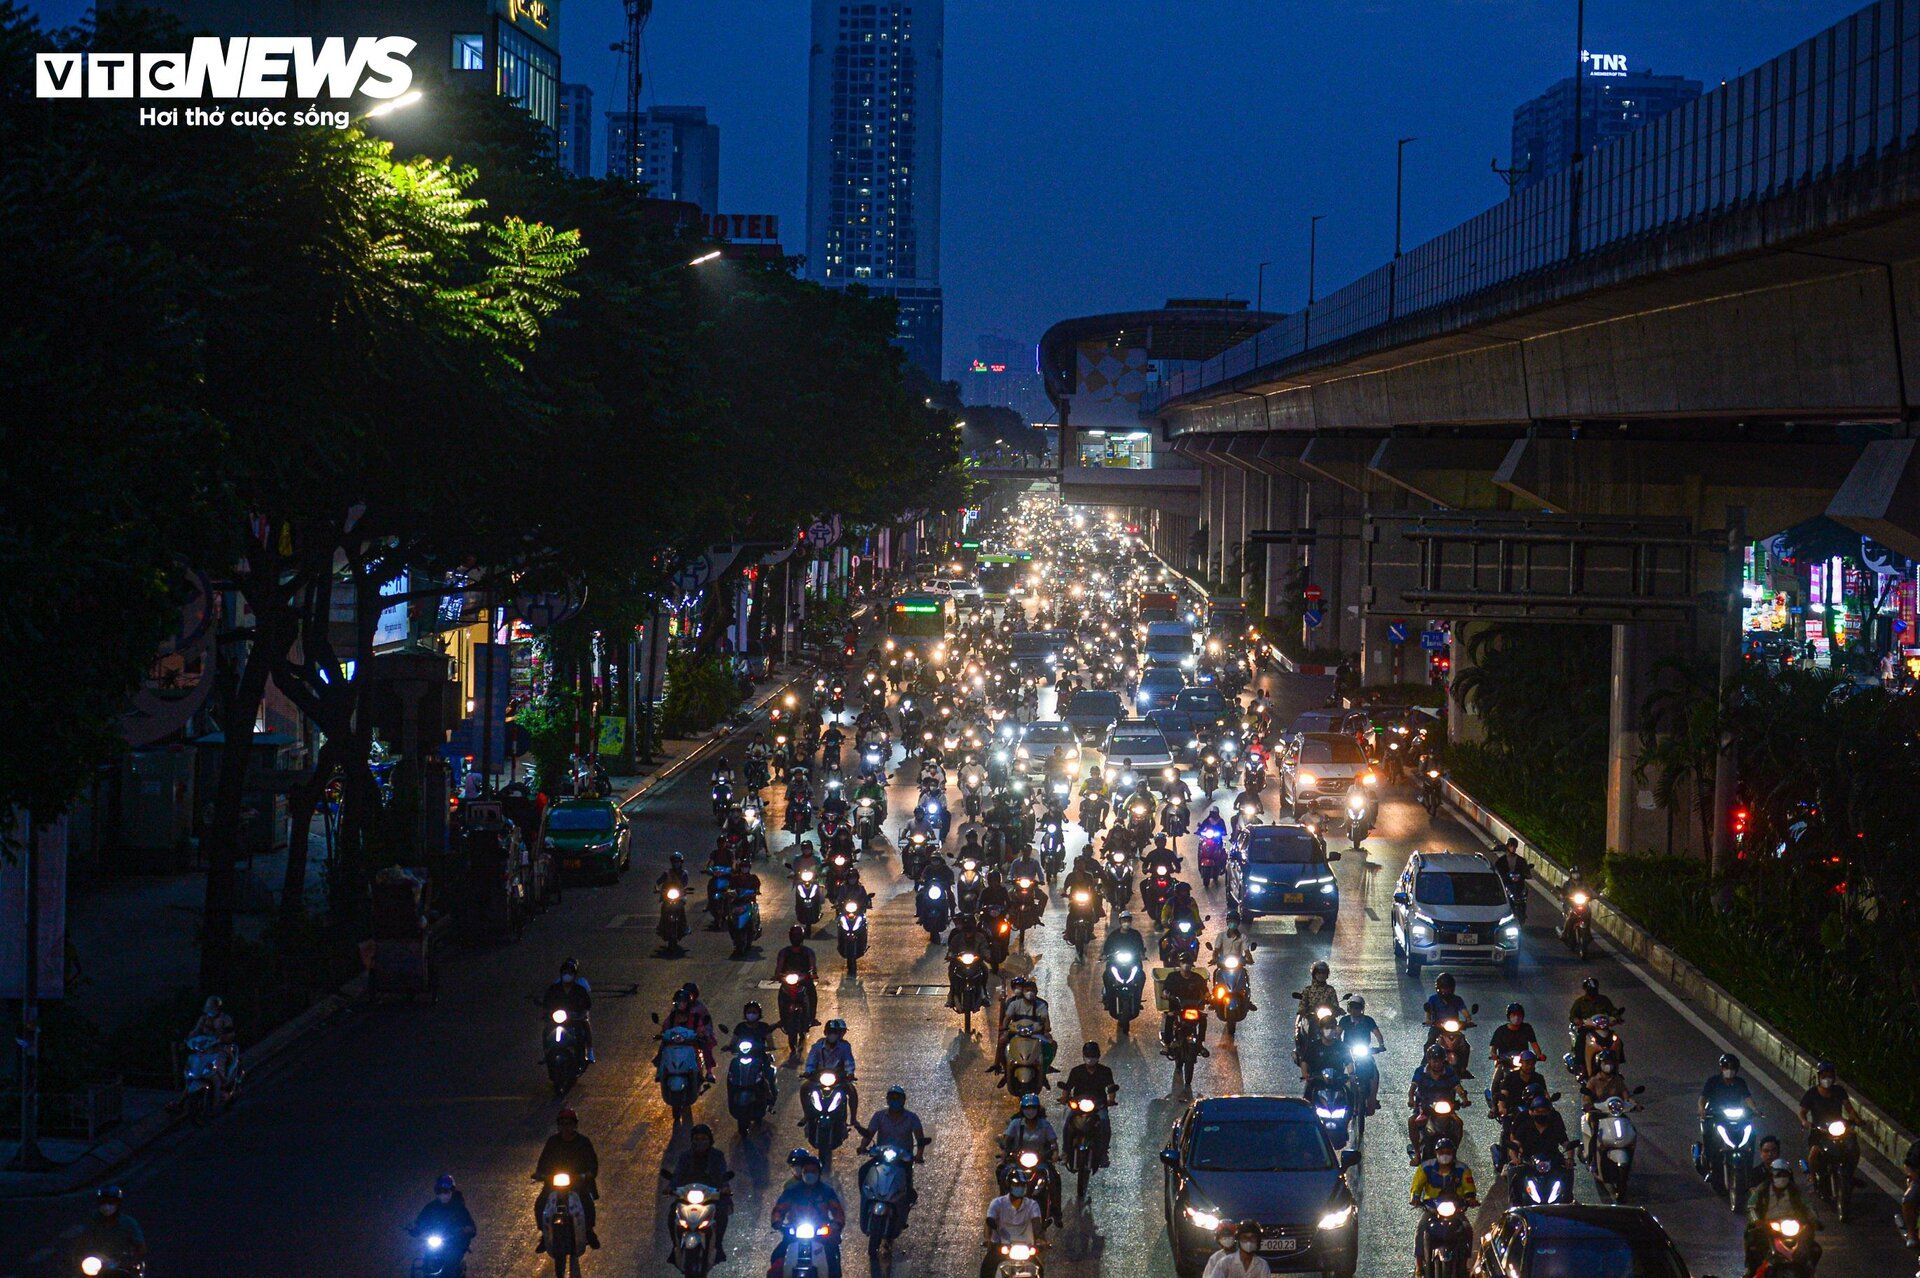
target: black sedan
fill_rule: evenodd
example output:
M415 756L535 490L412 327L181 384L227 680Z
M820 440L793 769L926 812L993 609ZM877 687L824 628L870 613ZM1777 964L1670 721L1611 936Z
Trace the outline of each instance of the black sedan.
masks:
M1657 1220L1642 1207L1558 1205L1517 1208L1507 1211L1483 1234L1472 1272L1475 1278L1588 1278L1593 1275L1630 1275L1634 1278L1692 1278L1689 1268Z
M1176 1125L1161 1156L1165 1166L1164 1206L1176 1272L1183 1278L1198 1276L1214 1248L1214 1230L1221 1221L1258 1223L1261 1255L1273 1272L1353 1276L1357 1260L1357 1206L1344 1172L1359 1162L1356 1151L1334 1152L1308 1101L1297 1097L1227 1096L1193 1102Z

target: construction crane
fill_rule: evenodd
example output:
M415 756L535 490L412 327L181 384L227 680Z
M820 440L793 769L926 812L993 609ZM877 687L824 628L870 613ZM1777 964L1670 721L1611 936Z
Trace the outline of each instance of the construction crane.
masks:
M623 54L627 95L626 106L627 134L626 181L638 183L643 146L639 118L643 76L642 35L653 9L654 0L624 0L627 23L625 40L610 45L611 50Z

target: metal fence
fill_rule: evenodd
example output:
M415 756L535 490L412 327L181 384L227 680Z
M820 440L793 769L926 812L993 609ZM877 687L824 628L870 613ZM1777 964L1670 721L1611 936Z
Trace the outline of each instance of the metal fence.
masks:
M1590 152L1577 173L1565 169L1347 285L1221 355L1176 373L1143 400L1143 410L1251 371L1255 366L1344 340L1373 328L1560 265L1583 253L1674 230L1773 197L1915 146L1920 140L1920 0L1879 0L1765 64L1629 135Z

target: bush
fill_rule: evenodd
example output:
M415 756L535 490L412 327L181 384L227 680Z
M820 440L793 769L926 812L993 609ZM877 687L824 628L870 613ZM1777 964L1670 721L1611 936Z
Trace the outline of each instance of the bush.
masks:
M565 778L568 761L574 749L575 699L570 688L554 683L545 695L532 701L518 711L515 721L530 733L532 754L536 765L535 789L540 789Z
M1694 859L1610 856L1605 861L1605 892L1612 903L1736 997L1756 1009L1805 1051L1835 1061L1842 1075L1910 1128L1920 1121L1920 1080L1911 1067L1920 1052L1920 1007L1864 948L1865 936L1840 924L1821 898L1780 870L1769 892L1752 883L1715 903L1705 864Z
M669 656L667 682L661 717L663 736L682 738L693 736L718 724L734 711L741 699L741 690L728 659L720 656L679 653Z
M1513 765L1506 754L1483 743L1454 742L1447 746L1444 758L1453 780L1475 799L1494 810L1522 833L1526 840L1563 866L1579 865L1586 874L1597 874L1604 864L1605 800L1604 782L1600 786L1545 770Z

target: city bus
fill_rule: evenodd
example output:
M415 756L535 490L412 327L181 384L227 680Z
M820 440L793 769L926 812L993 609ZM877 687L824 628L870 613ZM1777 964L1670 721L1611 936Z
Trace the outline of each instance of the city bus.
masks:
M950 595L931 592L910 592L893 597L886 615L886 646L888 651L915 651L923 657L931 656L938 650L943 650L948 631L955 621L955 605Z
M1033 558L1032 552L1002 553L982 553L977 556L979 582L984 594L984 600L989 603L1002 603L1023 587L1029 563Z

